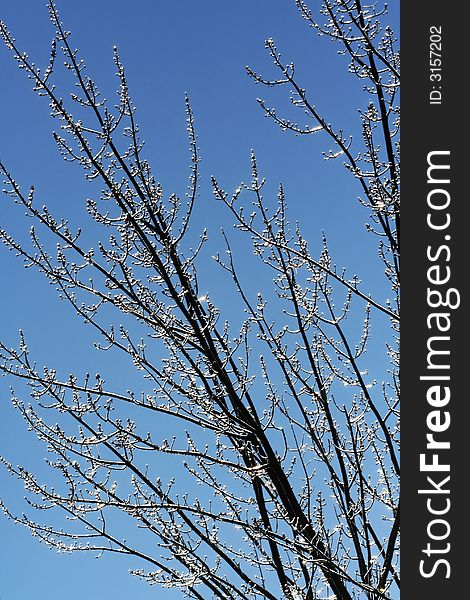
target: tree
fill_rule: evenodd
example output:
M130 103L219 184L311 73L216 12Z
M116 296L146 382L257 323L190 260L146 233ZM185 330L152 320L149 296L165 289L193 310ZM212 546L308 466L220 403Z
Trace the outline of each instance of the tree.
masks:
M239 232L251 240L254 261L272 275L272 291L254 294L237 264L237 250L224 232L225 249L214 257L236 292L237 307L217 307L200 285L205 234L198 240L191 227L199 186L199 153L190 101L186 102L191 161L190 188L185 202L174 194L166 196L145 155L123 64L115 47L114 58L119 84L117 106L105 101L76 51L52 1L48 6L55 33L49 66L42 71L27 57L2 22L2 38L40 96L45 97L60 128L53 136L64 159L80 165L87 180L101 192L99 200L87 200L89 231L73 230L67 221L38 206L33 187L26 193L2 162L8 195L33 220L29 245L1 230L2 242L50 281L83 321L97 330L99 350L124 353L142 377L140 390L112 389L99 374L61 376L54 368L37 369L23 334L18 349L0 343L3 373L29 383L32 400L30 406L14 395L14 405L54 458L47 462L58 475L50 485L25 468L3 461L9 472L25 483L33 513L57 509L68 518L63 527L60 515L47 522L32 515L18 515L2 504L5 513L48 545L64 551L85 550L126 554L141 558L143 567L133 573L157 584L177 588L193 598L311 600L325 593L342 600L392 598L398 586L398 363L399 279L398 56L391 28L383 25L387 13L357 1L325 0L318 21L304 1L297 0L299 13L315 31L334 40L349 59L349 71L364 82L368 105L360 113L363 140L360 144L332 125L317 110L296 75L293 63L285 64L272 39L265 43L277 73L271 80L248 68L248 73L260 86L290 88L292 104L307 116L308 126L298 125L258 100L266 115L283 128L304 136L322 131L333 147L324 158L341 158L359 187L360 203L371 214L370 234L377 236L378 258L384 265L388 299L369 293L359 277L335 266L324 238L320 257L313 256L299 226L290 224L282 185L275 202L264 197L265 183L252 153L251 181L228 194L214 177L212 183L215 198L229 211ZM372 320L388 323L387 351L389 363L381 385L368 379L366 354ZM63 97L54 84L59 53L74 83L73 92ZM174 465L176 476L166 482L158 476L163 463ZM131 537L121 533L130 521L136 527Z

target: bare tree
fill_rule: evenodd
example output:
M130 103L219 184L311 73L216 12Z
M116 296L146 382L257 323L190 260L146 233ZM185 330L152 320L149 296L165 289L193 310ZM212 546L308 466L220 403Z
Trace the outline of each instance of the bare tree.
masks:
M33 187L27 193L1 163L9 198L22 207L34 222L28 245L1 231L2 241L57 288L83 321L96 329L98 349L124 353L142 377L141 389L113 389L99 374L61 376L53 367L38 370L22 334L18 349L1 344L3 373L29 383L32 404L13 396L15 406L52 456L47 463L59 476L44 484L33 472L2 460L7 469L25 484L32 514L19 515L2 503L5 513L51 547L66 551L112 552L140 558L143 568L132 573L195 598L248 599L393 598L399 585L398 560L398 443L399 191L397 98L399 61L392 30L384 24L387 14L357 0L325 0L318 20L302 0L295 1L298 11L316 33L331 38L349 60L349 71L364 82L368 104L360 112L362 140L354 140L319 113L296 74L294 64L284 62L272 39L265 43L277 73L270 79L248 68L249 75L261 86L289 88L292 103L309 122L300 126L258 100L265 113L283 129L304 135L322 132L333 150L324 152L326 160L340 157L359 187L360 203L371 214L370 234L377 236L378 256L385 270L384 299L370 295L363 277L335 267L325 239L320 257L313 256L298 225L290 225L282 186L275 202L264 197L265 184L253 153L251 182L227 194L217 180L212 181L215 198L229 210L238 229L252 242L253 260L272 275L273 289L256 295L237 264L236 248L225 233L223 251L214 257L233 285L239 302L241 326L234 332L233 308L217 307L199 287L205 232L196 247L190 222L199 188L199 156L190 103L186 103L191 159L190 186L186 199L164 193L144 155L135 111L118 51L113 50L120 92L116 107L104 100L73 45L52 1L48 5L55 33L49 66L40 70L21 49L2 22L2 38L40 97L45 97L60 128L53 134L64 160L79 164L87 180L102 188L99 200L86 200L95 248L82 241L83 234L36 202ZM381 340L389 357L381 383L369 376L367 352L372 319L388 323L389 338ZM59 61L73 80L73 92L65 97L54 85ZM162 465L171 465L175 478L162 480Z

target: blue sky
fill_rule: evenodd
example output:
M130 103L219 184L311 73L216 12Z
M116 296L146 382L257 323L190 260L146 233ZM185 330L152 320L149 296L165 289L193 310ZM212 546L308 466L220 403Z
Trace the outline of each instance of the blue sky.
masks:
M274 190L281 180L284 184L292 216L302 222L314 249L320 250L322 229L326 232L337 264L360 264L370 272L371 265L366 257L370 247L362 230L365 215L356 204L357 190L338 162L324 162L320 152L331 147L323 135L300 138L279 131L262 113L256 102L257 95L269 99L272 105L287 106L286 93L271 95L247 78L245 64L264 73L274 72L263 44L266 37L273 37L286 60L293 59L319 110L332 122L356 133L357 110L364 100L361 88L347 73L345 61L336 54L337 47L324 39L318 39L297 14L293 0L239 0L233 3L208 0L198 2L137 0L131 5L121 0L57 2L63 19L91 72L109 97L114 93L112 47L116 44L120 49L149 157L165 190L184 193L187 182L188 156L183 94L190 94L202 158L202 184L195 226L208 226L213 246L221 245L220 225L230 228L230 219L215 203L208 184L210 175L214 174L228 191L250 177L250 148L256 149L260 168ZM0 50L0 119L1 127L0 156L25 189L34 183L38 202L80 224L88 188L79 171L62 162L50 134L53 127L46 102L32 94L30 82L20 73L3 46ZM127 575L125 559L106 557L96 561L89 555L59 556L33 541L28 532L0 518L0 596L2 600L108 598L180 598L176 593L157 590ZM26 332L38 362L85 369L95 359L89 337L67 306L58 302L53 289L1 248L0 261L4 290L0 302L2 340L15 344L19 327ZM44 2L3 3L1 16L24 49L40 64L47 63L49 39L53 36ZM9 405L9 382L2 380L0 384L0 453L15 462L42 468L42 448L26 431ZM30 226L19 210L12 210L4 198L0 207L1 225L21 236ZM24 494L2 471L0 478L1 493L14 502ZM223 287L215 280L213 294L223 300ZM373 271L368 288L376 285Z

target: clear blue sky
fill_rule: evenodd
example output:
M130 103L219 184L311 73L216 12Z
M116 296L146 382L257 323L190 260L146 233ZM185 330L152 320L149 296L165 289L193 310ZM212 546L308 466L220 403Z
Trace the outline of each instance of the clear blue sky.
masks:
M360 86L347 74L345 61L336 54L337 47L326 40L318 39L300 18L292 0L185 1L135 0L131 5L121 0L57 1L63 19L90 70L109 97L114 93L112 46L118 45L126 69L148 155L165 190L184 193L188 175L184 93L190 94L201 149L203 181L196 224L208 226L214 248L220 243L219 228L230 221L216 206L207 181L213 173L228 191L249 178L250 148L256 149L261 170L275 189L281 180L286 188L291 214L306 226L313 248L320 249L322 229L326 232L337 264L367 265L364 256L369 248L362 232L365 215L356 204L357 190L338 162L323 163L321 151L331 148L324 136L299 138L279 131L262 113L255 100L260 95L281 107L287 104L286 94L271 96L248 78L243 67L248 64L263 73L273 73L263 41L272 36L287 60L293 59L318 108L328 120L356 133L357 109L364 102ZM33 541L28 532L0 518L0 600L55 600L152 598L179 598L179 594L150 587L127 574L125 559L105 557L97 561L89 555L60 556ZM34 183L38 202L79 223L83 216L83 202L88 190L78 170L62 163L50 134L54 125L49 118L47 103L30 92L30 82L20 73L3 46L0 50L0 121L1 125L0 156L26 190ZM90 370L90 362L96 361L88 336L67 306L58 302L53 289L1 248L0 263L4 291L0 300L1 338L15 345L18 328L25 330L39 364L56 364L61 368ZM47 62L49 39L53 36L44 1L2 3L1 16L22 46L39 65ZM2 380L0 384L0 453L15 462L42 468L42 451L9 406L9 382ZM2 199L0 207L1 225L20 235L31 226ZM23 491L0 471L1 493L14 502L23 496ZM368 288L375 286L373 275Z

